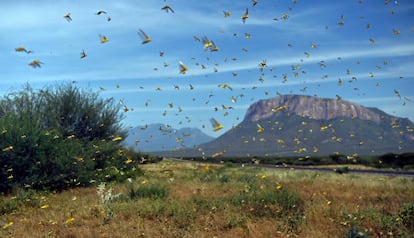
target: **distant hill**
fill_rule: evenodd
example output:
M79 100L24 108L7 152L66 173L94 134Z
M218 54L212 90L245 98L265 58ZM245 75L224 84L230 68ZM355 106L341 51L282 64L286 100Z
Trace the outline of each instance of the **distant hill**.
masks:
M279 97L258 101L250 106L242 122L216 139L201 145L197 149L181 150L165 155L174 156L198 156L202 153L207 156L211 156L218 152L226 157L245 156L294 156L342 154L377 155L391 152L395 153L414 152L414 123L407 119L391 116L376 108L369 108L343 100L319 98L310 96L292 95L284 95Z
M143 126L139 126L132 128L128 130L128 136L123 143L127 146L137 151L148 152L158 151L165 150L174 150L182 148L190 148L196 145L208 142L214 139L214 137L209 136L204 133L198 128L186 128L176 129L166 125L157 123L158 124L151 124Z

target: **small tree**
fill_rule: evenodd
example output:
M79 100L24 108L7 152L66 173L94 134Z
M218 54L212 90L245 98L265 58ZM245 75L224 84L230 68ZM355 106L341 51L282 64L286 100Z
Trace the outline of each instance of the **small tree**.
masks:
M46 106L42 108L44 110L43 115L47 115L43 120L46 128L58 128L64 136L69 136L74 135L78 138L88 140L101 139L108 140L118 135L123 137L127 134L122 128L120 121L125 118L121 112L121 108L119 104L114 103L113 98L105 99L100 98L98 93L90 91L84 91L72 85L64 85L62 86L52 87L42 91L41 96L46 102Z
M63 85L36 91L27 85L22 91L6 95L0 102L0 191L8 191L13 185L28 186L35 188L59 190L75 186L87 186L92 182L105 181L129 177L139 171L137 167L138 161L130 160L139 156L121 147L118 140L111 140L115 137L125 138L126 132L120 123L123 117L120 106L115 104L113 99L104 100L96 93L81 90L73 85Z

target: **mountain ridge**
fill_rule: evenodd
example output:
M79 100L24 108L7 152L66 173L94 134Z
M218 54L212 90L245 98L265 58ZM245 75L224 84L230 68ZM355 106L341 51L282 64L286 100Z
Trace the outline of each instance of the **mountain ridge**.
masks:
M148 152L158 151L163 150L174 150L182 148L190 148L198 144L205 143L215 138L206 134L199 129L194 127L185 127L176 129L168 125L160 123L154 123L141 126L143 125L130 128L128 131L128 135L124 142L124 144L133 149L137 151Z
M319 119L328 120L339 117L343 117L358 118L364 120L370 120L379 123L381 119L379 113L375 112L369 108L345 100L339 99L319 98L311 96L290 94L289 94L269 99L264 99L254 103L247 110L244 120L251 121L257 121L271 116L278 112L283 112L283 111L314 119Z
M241 156L245 157L260 156L317 156L335 154L348 154L375 155L389 153L414 152L414 124L409 119L392 116L376 108L370 108L354 103L339 99L329 99L298 95L283 95L278 97L260 100L252 104L247 110L243 121L212 141L199 145L196 149L184 150L179 150L171 156L209 156L218 155L228 157Z

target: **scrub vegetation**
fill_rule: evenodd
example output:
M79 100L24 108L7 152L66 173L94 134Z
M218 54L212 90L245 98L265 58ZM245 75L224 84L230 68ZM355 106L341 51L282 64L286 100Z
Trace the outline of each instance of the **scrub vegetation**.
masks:
M4 96L0 101L0 192L7 193L11 191L14 186L36 189L42 189L58 191L69 188L83 186L89 186L101 181L123 180L139 173L137 165L143 155L123 148L120 143L127 134L120 123L123 117L120 105L112 99L103 99L95 92L80 89L71 84L62 84L40 90L34 90L28 85L21 90Z
M311 171L279 170L250 167L236 167L232 165L216 165L193 162L178 162L165 160L158 163L141 165L141 175L122 182L112 182L84 188L74 188L57 193L16 188L8 195L1 198L0 236L5 237L25 237L28 233L32 237L326 237L329 233L329 237L411 237L414 231L414 180L409 177L323 173Z

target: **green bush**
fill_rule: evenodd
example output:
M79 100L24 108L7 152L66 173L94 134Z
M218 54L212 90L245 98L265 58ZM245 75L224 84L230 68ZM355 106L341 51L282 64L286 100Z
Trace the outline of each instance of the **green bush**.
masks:
M165 186L158 184L146 184L142 185L135 189L132 185L129 189L129 193L128 194L130 199L143 198L162 199L166 198L168 194L168 190Z
M229 213L230 214L226 214L226 218L223 227L227 229L230 229L238 227L245 227L247 222L247 217L243 215L239 214Z
M210 168L206 171L204 171L201 173L194 171L195 175L196 176L203 182L207 182L218 181L222 183L226 183L229 182L229 177L224 173L224 169L225 167L221 168Z
M410 204L406 204L401 207L397 217L402 220L403 225L407 228L407 230L414 233L414 203L408 203Z
M304 221L304 201L296 192L292 192L285 188L279 187L269 181L266 181L255 176L256 177L245 177L247 183L246 183L244 187L239 193L234 195L229 198L230 203L240 208L243 213L247 213L254 217L275 217L280 218L281 226L285 228L288 232L295 232L299 230L301 225Z
M349 171L349 170L348 166L343 166L345 167L340 167L333 170L337 173L340 174L348 173Z
M9 199L1 197L0 198L0 215L3 215L12 213L18 210L20 203L16 200Z
M104 139L109 140L117 136L125 137L126 133L121 127L120 122L124 117L120 112L120 105L115 102L113 98L105 99L100 98L98 93L90 91L82 91L78 88L71 85L64 85L49 88L41 92L41 97L45 97L46 104L42 109L44 114L49 116L43 118L44 124L49 128L58 128L64 137L74 135L78 138L89 140Z
M402 168L409 169L413 166L414 162L414 153L404 153L400 154L388 153L389 154L385 154L378 157L376 166L382 168Z
M12 188L12 196L4 196L0 197L0 215L9 214L18 211L21 209L34 208L38 208L41 204L47 193L44 191L36 191L32 189L27 189L16 187Z
M346 235L347 238L368 238L368 234L362 231L358 226L354 225L352 225L347 232Z
M0 192L10 192L14 185L36 189L60 190L77 186L86 186L100 181L122 180L140 173L138 167L140 154L125 149L119 144L126 135L126 131L121 126L120 121L123 117L119 105L115 104L112 99L106 100L101 99L97 94L89 91L83 91L71 85L64 85L36 91L27 85L22 91L6 95L0 102Z

